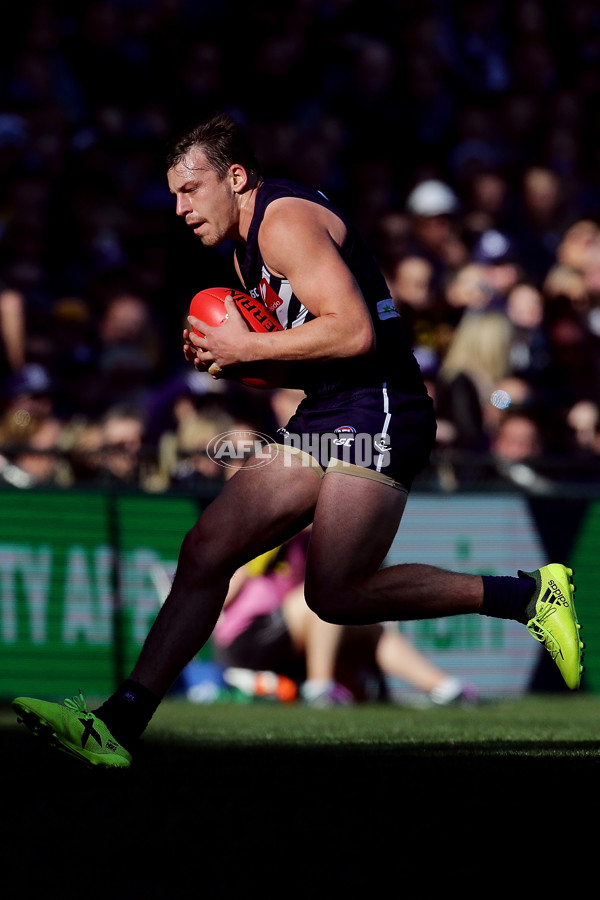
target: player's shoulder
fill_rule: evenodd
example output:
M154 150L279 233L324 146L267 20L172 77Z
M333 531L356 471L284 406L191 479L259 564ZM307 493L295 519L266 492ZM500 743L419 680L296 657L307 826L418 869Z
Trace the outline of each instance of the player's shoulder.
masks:
M283 233L320 232L336 233L344 228L343 220L329 207L319 204L316 200L298 196L282 196L273 200L265 209L260 228L260 234L261 240L279 239Z

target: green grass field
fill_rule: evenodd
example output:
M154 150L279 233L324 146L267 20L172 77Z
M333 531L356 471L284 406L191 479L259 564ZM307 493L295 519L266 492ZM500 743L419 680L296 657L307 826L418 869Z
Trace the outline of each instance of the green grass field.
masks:
M6 707L0 711L6 795L2 819L2 845L11 868L26 874L27 892L10 896L33 897L51 881L62 897L195 897L225 899L243 897L377 898L391 895L409 897L439 897L446 887L469 897L488 896L490 886L537 884L545 879L545 866L566 853L573 857L572 870L560 863L562 875L580 878L587 865L595 868L596 810L600 769L600 696L559 694L459 709L418 710L386 705L368 705L324 711L266 703L199 706L169 699L156 713L129 771L89 771L65 756L44 750Z

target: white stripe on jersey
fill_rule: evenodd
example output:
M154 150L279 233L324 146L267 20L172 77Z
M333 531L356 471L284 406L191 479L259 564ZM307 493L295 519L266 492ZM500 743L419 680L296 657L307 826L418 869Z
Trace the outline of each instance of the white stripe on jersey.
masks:
M289 311L289 307L293 294L291 286L288 280L277 278L271 274L264 265L262 271L263 280L267 282L275 291L282 302L280 306L274 311L280 323L284 328L288 327ZM289 327L293 328L304 323L308 312L307 308L300 304L298 313ZM278 285L276 289L272 283L272 280L276 281Z
M391 414L389 410L389 398L387 390L387 385L385 382L382 387L384 415L384 423L382 429L382 440L386 440L388 431L389 424L391 419ZM383 465L385 455L382 451L378 458L376 466L376 471L380 472Z

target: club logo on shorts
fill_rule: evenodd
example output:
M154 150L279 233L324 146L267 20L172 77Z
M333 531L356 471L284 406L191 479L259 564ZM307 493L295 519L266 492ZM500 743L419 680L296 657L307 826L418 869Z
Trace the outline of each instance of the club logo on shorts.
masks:
M356 430L353 426L344 425L334 429L333 434L337 436L333 440L333 444L337 446L351 446L355 438Z

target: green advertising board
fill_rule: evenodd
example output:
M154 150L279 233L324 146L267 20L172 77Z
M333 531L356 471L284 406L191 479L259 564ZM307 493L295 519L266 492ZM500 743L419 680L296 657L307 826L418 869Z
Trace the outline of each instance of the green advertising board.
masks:
M172 495L114 494L70 491L42 492L5 489L0 496L0 701L24 694L60 700L81 690L90 698L105 697L128 674L169 586L183 537L196 520L201 507L199 499ZM518 568L532 569L551 561L572 564L576 574L576 601L586 648L584 690L600 693L600 614L595 597L596 563L600 541L600 499L532 498L522 494L421 494L414 492L385 564L421 562L459 571L513 576ZM475 615L404 623L400 626L420 650L448 671L472 681L484 696L495 698L527 692L545 653L520 624ZM399 685L398 697L401 701L409 687ZM211 657L210 642L200 655Z
M30 492L8 491L0 493L0 638L1 642L0 697L7 699L19 694L61 699L81 689L89 696L103 696L110 692L132 664L165 595L183 536L197 518L198 504L193 500L163 496L113 496L91 492Z

